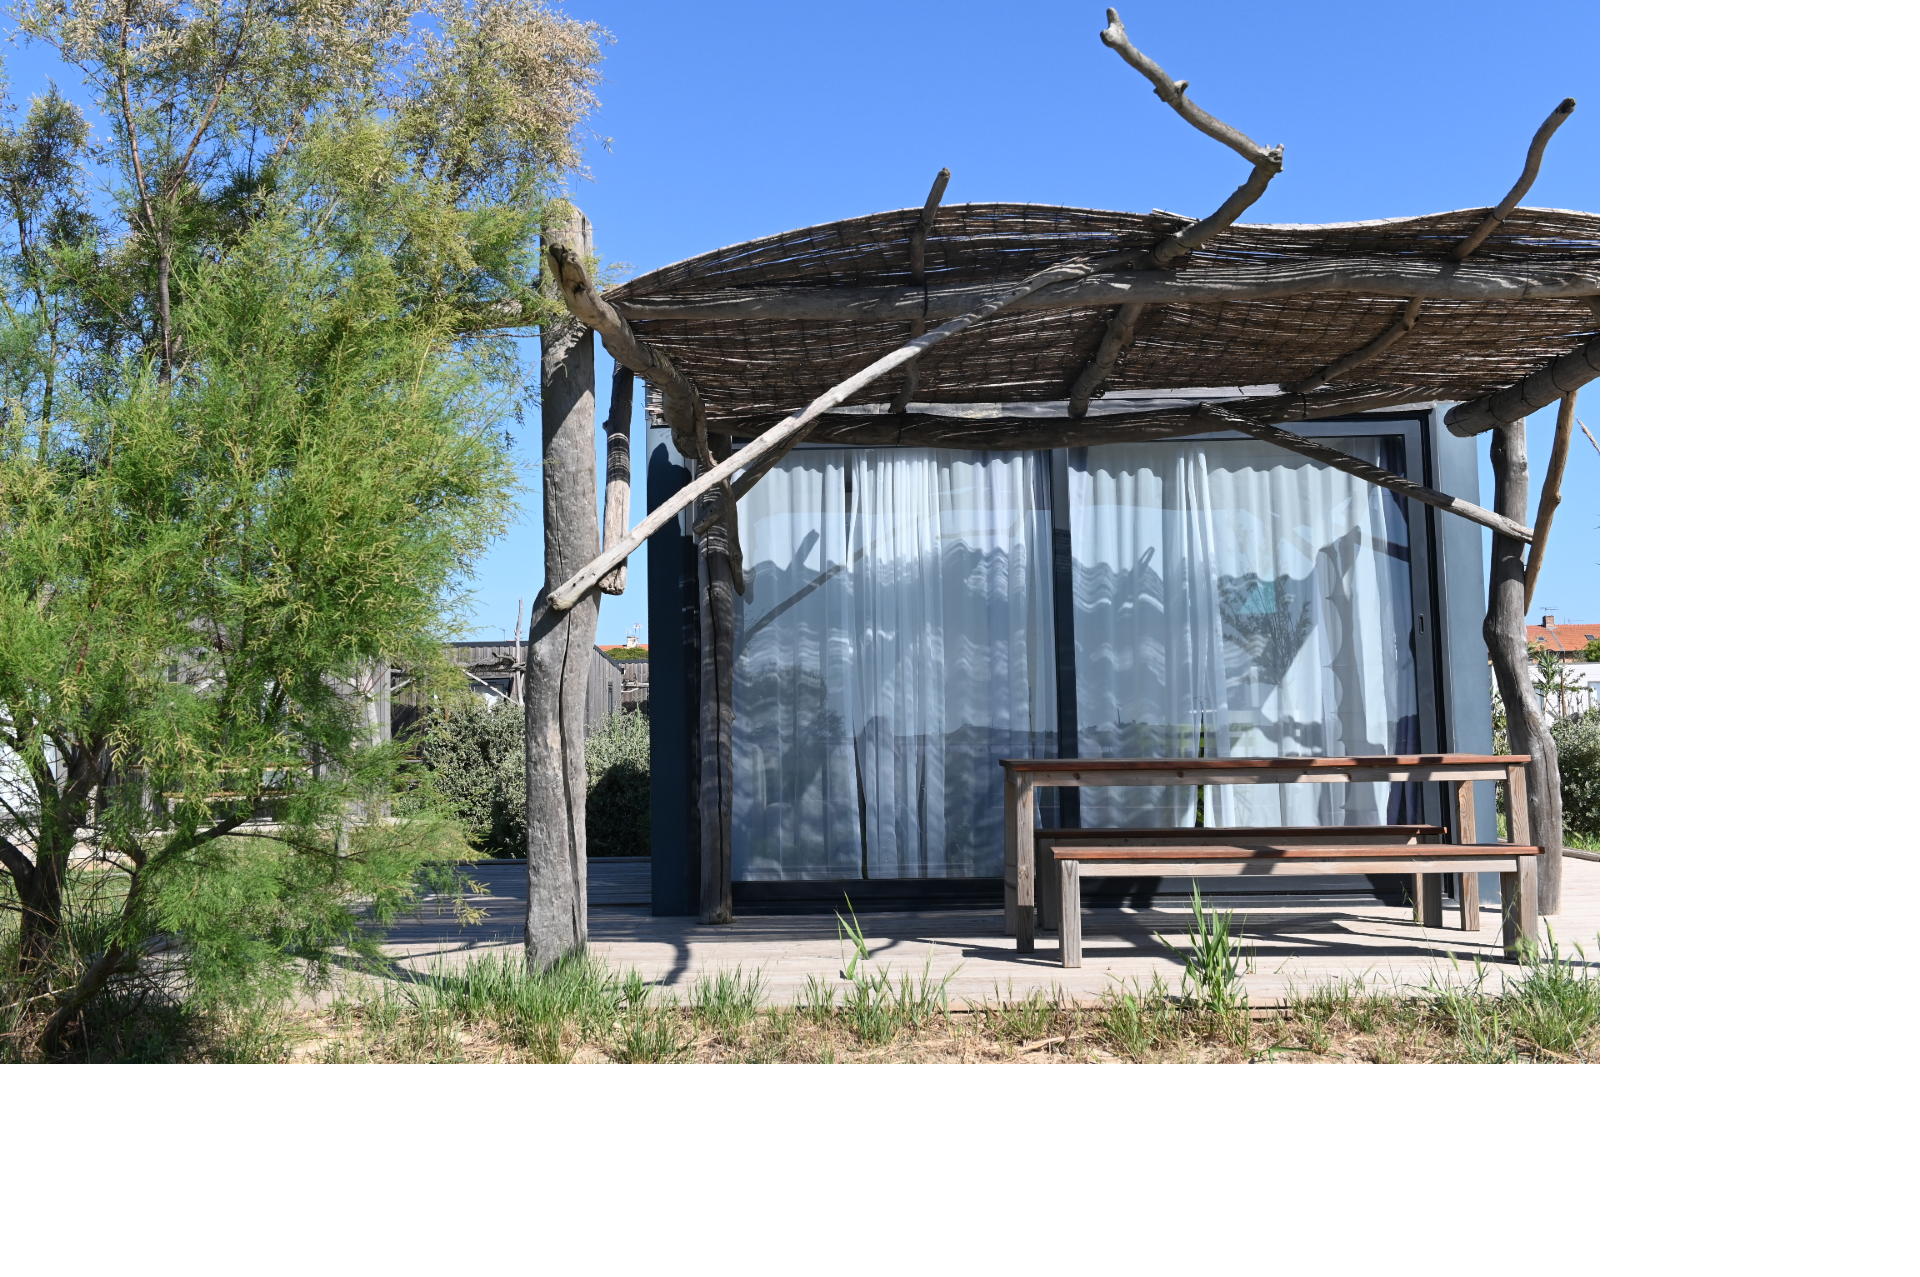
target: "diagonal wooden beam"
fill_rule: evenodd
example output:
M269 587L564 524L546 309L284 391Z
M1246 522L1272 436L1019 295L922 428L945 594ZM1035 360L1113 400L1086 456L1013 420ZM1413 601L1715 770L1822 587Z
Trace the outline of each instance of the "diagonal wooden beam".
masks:
M922 288L924 301L926 242L951 175L950 169L943 167L936 176L917 222L910 235L910 268L912 282ZM904 413L917 387L917 360L907 364L901 387L890 403L892 413ZM923 306L922 314L911 320L911 337L918 338L926 332L926 319Z
M1577 391L1562 398L1556 426L1556 433L1535 519L1535 537L1531 545L1525 565L1523 615L1529 614L1553 517L1561 500L1560 493L1571 442Z
M1455 515L1523 542L1530 542L1534 535L1532 530L1499 514L1371 465L1325 443L1305 438L1271 425L1246 418L1230 410L1210 404L1202 412L1249 436L1265 440L1380 487Z
M768 453L808 430L819 416L928 349L986 320L1005 306L1035 290L1059 281L1080 278L1106 267L1106 259L1083 259L1047 267L971 312L914 339L835 386L727 459L730 463L695 477L649 514L643 522L550 594L550 606L563 611L573 606L609 568L623 560L694 500L725 482L731 473L750 468Z

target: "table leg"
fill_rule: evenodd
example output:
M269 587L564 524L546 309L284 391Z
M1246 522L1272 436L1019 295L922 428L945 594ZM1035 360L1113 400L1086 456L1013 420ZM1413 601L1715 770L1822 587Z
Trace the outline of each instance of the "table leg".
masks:
M1082 963L1080 864L1077 860L1057 861L1059 875L1057 900L1059 909L1058 930L1062 966L1066 968L1079 968Z
M1526 774L1524 765L1508 767L1511 842L1518 846L1534 845L1530 828Z
M1017 928L1016 922L1018 902L1018 838L1016 825L1018 805L1018 794L1016 776L1012 771L1006 771L1003 780L1004 847L1003 852L1004 918L1004 934L1015 935Z
M1481 926L1480 911L1479 874L1462 872L1459 876L1459 895L1462 929L1469 932L1478 932ZM1456 843L1470 845L1477 841L1477 832L1473 781L1461 781L1457 783L1458 817Z
M1009 806L1010 818L1013 822L1016 882L1014 918L1014 932L1017 952L1032 952L1035 946L1036 903L1035 898L1034 809L1035 790L1031 778L1017 773Z

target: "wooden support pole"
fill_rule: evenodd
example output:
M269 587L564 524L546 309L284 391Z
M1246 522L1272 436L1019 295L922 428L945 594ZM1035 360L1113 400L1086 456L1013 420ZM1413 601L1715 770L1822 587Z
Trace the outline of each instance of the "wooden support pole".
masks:
M603 542L617 539L629 525L631 493L631 434L635 373L629 368L617 367L612 380L612 404L604 426L607 438L607 456L602 534ZM603 595L624 594L628 567L623 561L600 580L599 587Z
M926 242L951 175L948 168L943 167L936 176L918 220L910 235L909 249L911 278L913 283L922 287L924 299ZM890 403L890 412L904 413L917 387L918 362L907 364L901 387ZM921 337L926 331L925 310L911 321L910 337Z
M1531 756L1523 772L1516 769L1510 811L1513 842L1540 846L1538 882L1540 912L1551 915L1558 907L1563 839L1559 769L1555 744L1534 701L1525 633L1523 542L1497 532L1493 535L1489 605L1483 628L1495 679L1505 709L1511 753ZM1510 517L1525 517L1529 486L1524 422L1501 424L1494 431L1490 446L1496 511Z
M701 644L698 686L698 801L700 914L704 924L721 925L731 923L732 815L732 684L735 644L735 601L730 575L733 564L734 525L730 519L709 517L696 545ZM724 514L724 497L717 487L706 495L711 514ZM716 464L728 465L723 455Z
M1362 461L1328 444L1299 436L1269 424L1249 419L1218 405L1206 405L1206 414L1235 430L1272 443L1383 488L1467 519L1518 542L1530 541L1534 533L1524 525L1504 516L1419 484Z
M1560 502L1560 493L1572 437L1576 392L1562 399L1556 425L1556 432L1548 467L1536 513L1535 532L1526 563L1523 614L1530 615L1542 559L1553 516Z
M525 679L528 879L525 931L526 960L538 971L585 949L588 939L586 887L586 704L596 632L599 570L566 609L554 605L552 586L580 573L599 549L599 529L592 515L595 481L594 363L591 331L574 320L563 320L541 331L542 489L546 580L533 608ZM571 205L555 205L542 232L546 242L584 258L591 250L591 227Z
M1036 273L972 312L916 338L837 385L754 440L732 458L730 464L697 476L659 506L639 525L552 594L552 604L559 609L572 606L608 568L630 556L645 540L700 496L796 436L804 433L821 414L936 344L986 320L1009 303L1051 283L1084 277L1106 266L1102 260L1081 260L1053 266Z
M1518 421L1576 391L1600 375L1600 337L1596 334L1578 349L1560 357L1516 384L1490 395L1456 406L1447 413L1445 423L1449 431L1459 437L1469 437L1503 424Z

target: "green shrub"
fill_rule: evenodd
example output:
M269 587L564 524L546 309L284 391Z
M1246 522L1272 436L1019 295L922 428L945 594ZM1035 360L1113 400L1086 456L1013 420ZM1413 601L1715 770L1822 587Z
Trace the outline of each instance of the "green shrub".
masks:
M626 856L650 854L650 723L638 713L622 713L606 717L586 740L586 756L589 788L585 804L588 856Z
M1579 715L1571 715L1555 723L1551 729L1558 750L1563 808L1563 827L1568 833L1598 840L1600 833L1600 710L1596 707Z
M495 858L525 856L527 846L523 707L504 703L491 708L469 697L451 709L433 716L419 738L419 757L433 773L435 790L464 825L472 848ZM648 720L636 714L618 714L603 720L586 740L588 791L585 807L589 856L644 855L650 852L650 740Z

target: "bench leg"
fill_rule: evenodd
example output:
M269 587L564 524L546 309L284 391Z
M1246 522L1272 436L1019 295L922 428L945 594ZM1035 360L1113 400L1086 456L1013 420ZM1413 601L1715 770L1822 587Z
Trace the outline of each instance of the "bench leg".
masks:
M1079 968L1082 960L1080 865L1077 860L1056 861L1058 890L1056 895L1059 911L1057 923L1062 967Z
M1501 874L1502 900L1502 943L1507 957L1516 961L1522 956L1523 942L1529 946L1537 943L1537 873L1534 856L1518 858L1518 872Z
M1026 777L1009 772L1004 783L1005 831L1006 845L1005 858L1009 881L1006 896L1007 928L1015 938L1017 952L1033 952L1035 931L1034 834L1034 787Z
M1419 926L1437 929L1442 926L1443 884L1444 874L1417 874L1415 878L1415 919Z
M1060 924L1059 867L1053 856L1053 846L1049 843L1036 846L1036 864L1040 911L1040 925L1047 930L1057 930Z

